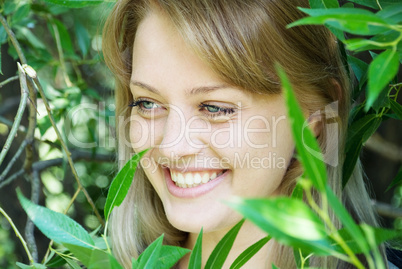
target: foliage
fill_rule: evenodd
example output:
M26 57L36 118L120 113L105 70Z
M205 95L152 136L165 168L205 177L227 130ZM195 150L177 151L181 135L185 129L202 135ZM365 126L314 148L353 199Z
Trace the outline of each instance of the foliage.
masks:
M305 121L286 75L279 65L276 69L281 79L298 154L305 171L292 197L279 197L264 199L236 199L226 202L249 220L266 232L267 236L246 249L232 264L230 268L240 268L272 238L281 243L294 248L296 264L301 268L307 268L310 256L333 256L351 263L358 268L364 268L356 254L363 254L366 258L370 268L386 268L377 250L378 245L391 239L402 236L396 231L371 227L364 224L357 225L327 183L327 175L318 145L309 128L303 128ZM358 81L353 94L355 100L366 92L366 98L354 108L350 118L348 135L346 143L346 157L343 174L343 184L346 184L358 159L362 146L384 120L391 118L402 120L402 106L396 101L402 85L396 77L402 58L402 4L395 1L351 1L341 8L336 0L310 0L311 9L300 9L310 15L289 25L293 27L306 24L318 24L327 26L339 39L339 46ZM90 34L82 21L74 19L71 28L66 27L67 23L62 21L59 16L71 8L83 8L99 4L105 1L85 0L66 1L58 0L41 1L8 1L1 6L1 14L6 16L11 29L15 31L18 42L24 45L23 54L27 56L26 63L17 47L7 35L5 26L0 29L0 43L10 42L9 54L19 59L24 64L20 70L20 78L27 78L27 85L20 85L29 91L36 87L40 92L43 84L44 94L40 96L43 102L51 100L52 112L38 120L38 130L42 137L59 123L66 122L65 112L70 111L84 99L99 100L100 98L83 79L80 67L83 63L97 63L102 56L90 50ZM89 233L75 221L64 214L56 213L29 200L19 192L18 196L22 206L36 226L48 237L60 245L57 249L50 248L51 252L41 264L30 258L30 265L16 264L21 268L34 268L57 267L65 264L73 268L80 268L80 264L90 268L122 268L111 253L106 232L99 236L99 232ZM132 268L169 268L190 251L184 248L163 245L163 234L137 258L132 260ZM128 191L139 160L145 151L133 157L119 172L112 183L104 205L105 231L110 212L122 202ZM222 266L244 221L244 219L229 231L216 246L207 261L206 268L216 268ZM189 268L201 268L201 249L203 230L201 230L190 256ZM66 168L68 161L74 174L75 169L68 148L61 143L69 134L62 130L62 134L53 140L59 153L62 147L66 155L64 162ZM88 119L79 124L87 134L85 143L99 143L99 138L92 131L94 122ZM32 29L44 29L36 26L43 22L51 33L51 38L57 50L48 52L48 36L42 39ZM351 54L368 50L373 58L370 64L366 64ZM342 224L343 229L337 229L328 216L331 209ZM77 191L86 194L85 184L77 177ZM312 197L313 190L321 195L322 203L320 207ZM354 7L354 3L368 6L376 12ZM400 171L391 186L402 184ZM57 90L49 82L54 80L59 81ZM344 33L353 34L353 38L344 38ZM342 42L350 53L347 57ZM58 60L54 60L51 53L56 53ZM73 30L75 39L69 35ZM311 149L318 154L311 155ZM103 110L105 121L108 117ZM96 45L96 37L91 42ZM86 196L90 205L91 200Z

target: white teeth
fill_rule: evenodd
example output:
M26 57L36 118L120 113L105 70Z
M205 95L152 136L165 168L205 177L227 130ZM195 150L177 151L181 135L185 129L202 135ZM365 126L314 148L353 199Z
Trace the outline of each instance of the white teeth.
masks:
M202 183L207 183L209 181L210 177L208 173L204 173L204 174L202 178Z
M184 184L185 182L184 178L182 173L176 173L178 174L177 178L177 182L180 184Z
M215 172L211 175L210 180L216 179L215 178L217 177L217 173Z
M194 177L194 184L198 184L201 183L202 179L201 175L198 173L196 173Z
M193 176L191 173L187 173L185 177L185 183L188 185L192 185L194 183Z
M171 172L171 177L174 182L177 182L177 174L173 172L172 174Z

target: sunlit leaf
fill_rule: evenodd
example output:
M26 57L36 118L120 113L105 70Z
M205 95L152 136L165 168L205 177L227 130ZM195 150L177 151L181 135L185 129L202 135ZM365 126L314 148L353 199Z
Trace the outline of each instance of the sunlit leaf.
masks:
M368 75L368 97L367 97L365 109L368 110L374 102L380 93L384 88L393 78L397 74L399 66L399 56L395 51L391 50L386 50L377 56L372 62L369 67Z
M296 99L289 81L285 73L281 67L277 66L277 71L281 80L283 90L291 125L293 137L296 143L296 149L305 170L307 176L318 190L324 190L326 182L326 169L323 160L320 148L315 138L303 117L303 113Z
M17 190L18 199L31 220L39 229L44 234L49 238L60 244L68 243L69 244L80 246L92 249L94 245L93 240L83 227L67 216L44 207L35 204L25 198L19 190Z
M130 187L138 164L141 158L148 150L146 150L134 155L124 166L119 172L114 179L111 184L106 201L104 211L105 219L108 220L110 214L114 207L121 205L124 199L127 194Z
M92 252L91 258L89 264L88 269L123 269L123 268L112 255L104 251L96 249L95 248Z
M331 244L327 237L327 233L324 225L318 217L303 201L286 197L280 197L268 199L234 199L227 204L241 213L244 217L252 222L270 235L277 241L283 244L294 247L303 249L306 251L313 252L317 255L329 255L333 252Z
M290 24L288 27L292 27L300 25L306 25L310 24L317 25L324 25L331 26L340 30L359 35L374 35L389 30L385 21L374 14L366 10L355 8L345 8L323 9L311 9L301 8L299 9L311 16L310 17L306 17Z
M169 269L173 267L180 259L190 251L191 250L175 246L163 245L161 249L160 256L157 261L155 268L162 269Z
M249 247L237 257L230 267L230 269L239 269L257 253L271 238L272 237L268 236L263 238Z
M345 229L358 245L360 250L365 254L369 249L368 244L362 232L357 224L356 224L351 216L335 194L328 185L326 188L326 194L330 205L336 215L339 219L343 225Z
M214 249L209 257L205 266L205 269L207 269L222 268L225 261L232 247L238 233L245 220L243 218L243 220L236 224L218 243Z
M163 239L164 235L162 235L156 239L153 243L149 245L139 257L138 260L138 268L145 269L152 269L156 268L156 265L161 253Z
M201 269L202 255L202 244L203 228L202 228L198 236L195 244L191 253L189 261L188 269Z

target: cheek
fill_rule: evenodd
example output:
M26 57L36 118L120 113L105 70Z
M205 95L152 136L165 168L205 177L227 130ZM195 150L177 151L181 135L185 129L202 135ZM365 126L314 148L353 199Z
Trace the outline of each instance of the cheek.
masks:
M133 149L137 152L145 149L151 146L152 131L152 127L150 121L146 120L143 118L137 115L132 115L130 118L129 127L130 125L129 131L130 129L130 142Z

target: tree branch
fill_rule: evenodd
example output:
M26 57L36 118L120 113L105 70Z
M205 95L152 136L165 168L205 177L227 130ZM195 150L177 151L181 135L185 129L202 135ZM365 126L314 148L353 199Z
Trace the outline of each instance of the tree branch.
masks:
M378 133L374 133L367 141L365 145L368 149L373 151L381 155L382 156L394 161L398 162L402 162L402 148L400 148L396 145L388 141L381 137Z
M5 80L0 83L0 88L13 81L17 80L19 78L18 76L14 76L12 77L11 77Z
M8 24L5 18L0 14L0 22L3 26L7 33L19 57L22 64L27 64L26 58L25 57L19 44L19 43L16 38L15 35Z
M374 208L380 216L392 218L396 219L397 218L401 218L402 216L402 210L401 208L397 208L391 205L373 200L372 201Z
M21 99L19 107L12 128L0 154L0 165L1 165L8 151L17 132L18 127L21 121L22 116L26 106L28 96L28 92L25 73L20 64L18 63L19 74L20 78L21 94Z

